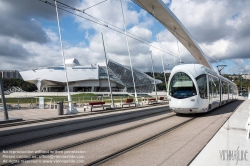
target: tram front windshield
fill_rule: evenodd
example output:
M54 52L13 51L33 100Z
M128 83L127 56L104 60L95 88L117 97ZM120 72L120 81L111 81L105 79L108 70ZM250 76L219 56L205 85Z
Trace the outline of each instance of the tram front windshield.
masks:
M186 73L182 72L177 72L172 78L170 82L169 89L169 95L173 97L178 99L182 99L194 96L197 94L195 86L192 80Z

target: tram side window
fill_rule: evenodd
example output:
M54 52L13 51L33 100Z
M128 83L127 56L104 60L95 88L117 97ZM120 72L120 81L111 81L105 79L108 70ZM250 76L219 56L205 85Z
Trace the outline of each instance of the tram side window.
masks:
M232 85L229 85L229 99L232 99L233 97L233 89Z
M218 78L214 78L215 87L217 98L219 98L219 79Z
M197 84L199 89L200 97L204 99L207 99L207 79L205 74L203 74L197 77L196 78Z
M213 81L212 77L208 76L209 84L209 95L210 105L212 103L213 93L213 92L214 86L213 88L214 84L213 86Z
M219 80L215 77L213 77L209 76L209 94L211 97L212 98L217 98L219 94Z
M223 82L223 94L228 94L228 90L227 83L225 82Z
M232 94L234 100L235 98L235 88L236 87L232 86Z
M228 100L228 86L226 82L222 81L222 88L223 100Z

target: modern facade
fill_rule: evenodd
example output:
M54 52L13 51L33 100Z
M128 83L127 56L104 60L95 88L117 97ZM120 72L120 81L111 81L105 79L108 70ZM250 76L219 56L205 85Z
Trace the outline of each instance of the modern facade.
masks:
M109 91L108 76L107 77L106 65L102 64L80 65L79 61L73 58L65 61L69 84L69 88L71 92L105 92ZM33 83L38 87L38 91L57 92L65 92L67 88L66 87L66 83L64 66L58 66L54 67L50 67L40 68L20 72L20 73L24 80L28 82ZM127 92L134 93L134 88L132 74L130 67L122 65L109 59L108 64L108 68L110 76L112 91L123 92ZM136 89L137 93L151 93L154 88L154 80L153 78L138 70L134 69L134 74ZM156 84L162 83L160 80L156 80Z

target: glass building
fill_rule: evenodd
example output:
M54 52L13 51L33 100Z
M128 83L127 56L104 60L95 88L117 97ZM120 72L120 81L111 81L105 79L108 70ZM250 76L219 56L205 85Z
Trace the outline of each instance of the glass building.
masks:
M86 65L84 66L79 64L78 60L73 58L65 61L68 75L69 88L71 92L109 92L109 88L107 71L106 65L100 63L96 64ZM38 91L57 92L61 92L66 91L65 74L63 66L58 66L54 67L39 68L20 72L24 80L33 83L38 87ZM132 73L130 67L122 65L109 59L108 64L108 68L110 76L111 85L112 91L121 92L125 92L134 93L134 86L133 82ZM154 79L139 70L133 69L136 88L137 93L151 93L154 88ZM156 80L156 84L163 83L159 80Z
M119 81L123 84L126 91L130 93L134 93L134 86L133 81L131 68L127 66L124 66L118 63L111 60L110 59L108 63L108 67L112 72L112 77ZM137 93L150 93L153 91L154 85L154 79L146 74L135 69L133 69L135 84ZM156 80L156 84L163 83L159 80Z

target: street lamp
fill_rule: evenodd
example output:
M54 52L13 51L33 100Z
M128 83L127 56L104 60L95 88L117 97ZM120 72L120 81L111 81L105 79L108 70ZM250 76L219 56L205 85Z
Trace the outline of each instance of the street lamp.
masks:
M56 14L57 15L58 29L60 39L60 43L62 56L64 68L65 74L66 83L67 87L68 99L69 105L69 109L67 109L67 113L65 114L78 113L77 109L74 106L72 102L72 98L69 90L69 85L68 81L67 70L65 62L65 59L63 47L62 39L60 27L60 23L58 13L57 4L56 0L55 0Z
M152 50L151 52L151 61L152 69L154 80L154 84L156 97L156 102L158 99L157 90L155 77L154 72L153 60L152 55Z
M134 76L133 67L132 65L130 52L128 40L126 26L124 14L123 10L122 1L120 0L121 7L123 19L123 23L126 39L127 47L129 58L130 63L130 67L132 75L133 82L135 95L136 104L139 105L139 102L138 101L136 88Z
M108 78L109 89L110 91L112 105L111 106L113 109L115 107L113 97L111 84L109 71L108 66L107 58L105 46L103 35L102 30L100 25L100 31L102 39L104 52L105 57L106 69L107 74Z

